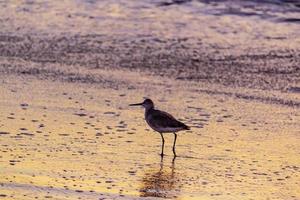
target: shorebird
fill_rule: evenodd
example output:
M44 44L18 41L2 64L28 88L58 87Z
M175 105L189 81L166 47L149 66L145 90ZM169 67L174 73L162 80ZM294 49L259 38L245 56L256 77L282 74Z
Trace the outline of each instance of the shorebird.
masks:
M132 104L129 105L132 106L143 106L145 109L145 119L148 124L151 128L161 134L162 144L161 154L160 154L163 158L164 154L164 145L165 139L164 141L163 133L173 133L174 135L173 150L174 157L176 157L175 147L177 136L176 132L183 130L187 130L191 129L188 126L181 122L175 119L173 116L166 112L154 109L154 102L150 99L145 99L142 103Z

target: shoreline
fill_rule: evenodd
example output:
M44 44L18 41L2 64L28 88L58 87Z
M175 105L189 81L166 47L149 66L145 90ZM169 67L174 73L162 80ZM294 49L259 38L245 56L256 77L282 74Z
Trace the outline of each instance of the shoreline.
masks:
M194 42L193 38L187 38L182 41L178 38L174 40L165 40L161 37L159 42L152 38L145 40L138 38L132 41L132 44L125 40L121 41L115 36L110 39L105 36L85 36L80 34L74 37L54 35L43 38L37 35L30 38L22 36L18 39L8 36L2 39L2 45L0 45L0 54L3 60L0 64L2 65L3 69L8 68L17 72L22 70L22 64L33 66L31 71L23 73L35 73L33 72L43 73L43 68L47 68L46 65L54 66L59 71L64 71L75 66L79 70L90 70L90 76L93 76L93 70L111 70L116 69L134 71L139 71L149 74L166 77L171 77L175 79L213 84L217 83L221 85L232 87L242 87L246 88L259 89L267 91L297 92L300 87L299 83L300 71L300 54L297 54L298 47L291 48L282 50L283 47L278 47L278 51L274 49L264 50L258 53L255 47L253 50L248 49L247 52L234 52L235 50L228 48L224 49L216 47L210 47L209 43L203 44L201 40ZM47 69L44 73L51 72L51 69ZM17 67L21 64L20 69Z

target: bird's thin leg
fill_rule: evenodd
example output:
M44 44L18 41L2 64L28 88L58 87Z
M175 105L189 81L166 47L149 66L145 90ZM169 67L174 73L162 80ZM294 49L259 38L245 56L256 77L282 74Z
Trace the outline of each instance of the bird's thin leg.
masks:
M172 166L174 164L176 159L176 155L175 154L172 160Z
M173 150L174 157L176 157L175 147L176 143L177 135L174 131L174 137Z
M165 143L164 139L163 135L164 134L160 133L162 140L162 145L161 156L164 156L164 141Z

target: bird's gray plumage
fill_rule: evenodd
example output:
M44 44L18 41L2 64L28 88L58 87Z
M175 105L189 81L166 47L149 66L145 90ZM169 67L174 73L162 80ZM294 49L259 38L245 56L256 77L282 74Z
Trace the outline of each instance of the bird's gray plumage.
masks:
M171 115L170 114L163 111L157 110L153 108L148 110L147 110L145 114L145 118L150 127L154 129L155 131L163 133L176 132L182 130L189 130L189 127L183 123L177 120Z

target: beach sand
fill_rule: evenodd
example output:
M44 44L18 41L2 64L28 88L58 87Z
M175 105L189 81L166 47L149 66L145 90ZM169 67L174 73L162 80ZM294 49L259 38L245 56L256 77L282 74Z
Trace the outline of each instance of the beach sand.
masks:
M137 73L125 71L108 71L96 70L99 75L113 82L114 86L107 84L95 84L47 80L28 75L1 75L1 113L0 117L1 139L0 199L97 199L101 198L114 199L133 199L139 197L157 197L183 199L299 199L300 152L299 145L300 141L299 112L298 108L220 94L211 94L200 91L214 88L179 80L175 81L154 76L141 76ZM177 152L178 156L173 163L172 149L173 135L166 136L166 156L161 162L160 155L160 135L149 129L143 118L143 109L129 107L128 104L141 101L144 96L152 97L158 108L168 111L193 128L178 134Z
M196 0L168 1L156 0L134 1L85 0L70 1L0 1L0 200L49 199L155 199L246 200L273 199L300 200L300 95L300 71L299 4L285 1L206 1ZM176 149L178 156L174 161L172 152L173 134L165 136L166 143L164 160L160 158L161 138L144 122L144 108L129 107L129 103L140 103L145 97L152 98L157 108L169 112L192 129L178 133Z

